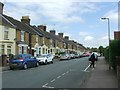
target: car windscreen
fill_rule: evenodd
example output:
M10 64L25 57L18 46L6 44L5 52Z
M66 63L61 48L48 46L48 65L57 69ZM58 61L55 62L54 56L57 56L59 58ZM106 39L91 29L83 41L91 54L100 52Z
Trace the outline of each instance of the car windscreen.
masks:
M9 60L17 60L22 58L22 56L20 55L15 55Z
M41 56L37 56L40 57L48 57L45 55L39 55Z

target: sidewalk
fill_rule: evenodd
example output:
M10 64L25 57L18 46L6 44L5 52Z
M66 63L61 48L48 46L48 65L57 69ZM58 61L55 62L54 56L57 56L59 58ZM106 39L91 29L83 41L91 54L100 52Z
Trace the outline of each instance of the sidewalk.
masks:
M91 75L84 88L118 88L117 78L115 72L113 70L109 70L109 68L108 63L107 65L104 59L104 57L100 57L98 61L94 70L92 71Z
M5 67L0 67L0 72L9 70L9 66L3 66Z

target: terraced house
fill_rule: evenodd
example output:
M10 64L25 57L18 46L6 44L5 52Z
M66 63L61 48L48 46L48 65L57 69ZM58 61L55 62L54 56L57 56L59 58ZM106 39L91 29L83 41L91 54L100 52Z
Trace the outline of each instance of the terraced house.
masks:
M47 26L43 25L36 26L32 26L30 23L31 19L30 20L29 16L22 16L21 20L19 21L9 16L3 14L3 6L5 6L1 3L0 3L2 7L1 6L0 16L2 19L1 23L0 24L0 54L22 54L29 53L33 55L33 56L37 56L39 54L46 54L50 53L56 55L54 54L62 52L69 53L77 53L84 52L85 48L83 45L76 42L73 41L75 40L69 40L69 36L62 37L64 33L58 33L58 35L56 35L56 31L54 30L50 30L50 32L46 31Z

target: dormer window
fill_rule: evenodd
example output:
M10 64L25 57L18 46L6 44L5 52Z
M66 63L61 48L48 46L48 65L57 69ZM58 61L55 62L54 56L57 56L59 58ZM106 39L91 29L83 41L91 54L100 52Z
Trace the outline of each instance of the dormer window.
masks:
M21 41L24 41L24 37L25 31L21 31Z
M8 39L8 35L9 31L8 29L10 28L5 27L4 32L4 39L7 40Z

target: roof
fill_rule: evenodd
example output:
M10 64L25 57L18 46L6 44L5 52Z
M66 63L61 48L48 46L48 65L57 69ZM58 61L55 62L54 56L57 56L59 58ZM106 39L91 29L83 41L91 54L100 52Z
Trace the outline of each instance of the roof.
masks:
M32 33L32 34L36 34L38 33L33 30L31 29L33 28L31 28L27 25L26 24L19 21L11 17L4 15L3 14L4 19L5 17L7 21L8 20L10 22L15 26L16 26L16 29L19 30L20 30Z
M15 28L15 26L9 21L5 18L4 19L3 14L0 14L0 25L9 26L7 27Z

